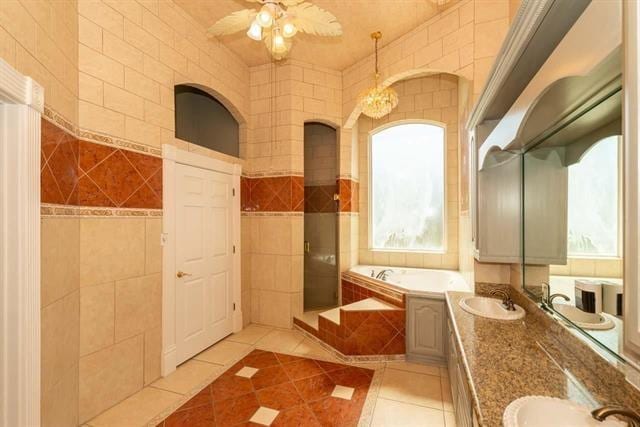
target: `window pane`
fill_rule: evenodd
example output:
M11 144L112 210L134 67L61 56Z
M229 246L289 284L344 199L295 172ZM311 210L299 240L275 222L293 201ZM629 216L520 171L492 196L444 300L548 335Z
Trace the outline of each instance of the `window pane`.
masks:
M428 250L444 250L444 129L438 126L423 124L405 124L392 127L375 134L372 138L371 153L371 185L372 245L374 249Z
M619 205L618 136L613 136L600 141L585 154L580 162L569 167L568 242L568 255L573 256L618 256L618 213Z

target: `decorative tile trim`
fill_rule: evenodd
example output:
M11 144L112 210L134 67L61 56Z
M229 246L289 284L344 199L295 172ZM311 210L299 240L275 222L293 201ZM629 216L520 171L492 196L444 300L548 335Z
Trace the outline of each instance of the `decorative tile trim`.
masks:
M158 148L152 147L147 145L113 137L108 135L98 133L79 129L77 137L87 141L123 149L161 158L162 156L162 150Z
M120 138L116 138L111 136L81 129L74 125L64 117L46 106L45 105L43 117L55 125L63 129L77 138L105 145L114 146L128 150L158 157L162 157L162 151L158 148Z
M276 176L257 178L253 178L241 177L241 210L244 212L303 212L304 208L304 178L300 176Z
M52 216L59 217L162 217L163 213L162 209L131 209L109 208L103 208L76 206L45 204L41 204L41 216L46 217Z
M359 212L338 212L337 214L340 216L349 217L359 217Z
M304 217L304 212L241 212L241 217Z
M348 272L341 273L341 281L343 300L343 305L373 296L400 308L405 308L406 293L404 292L389 288L379 284L373 280L364 279L359 275L357 276ZM349 296L348 287L359 287L364 289L355 289L356 294ZM345 287L347 291L346 294L348 302L344 300L345 296Z
M288 170L284 171L257 172L252 173L250 172L243 173L243 177L250 178L263 178L274 177L293 176L302 177L304 176L304 172L297 171L293 170Z

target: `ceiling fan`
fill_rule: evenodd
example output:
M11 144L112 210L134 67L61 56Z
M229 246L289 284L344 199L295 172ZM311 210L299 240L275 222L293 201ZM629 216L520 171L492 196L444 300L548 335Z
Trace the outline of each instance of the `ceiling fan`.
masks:
M249 2L258 3L263 6L259 9L244 9L233 13L221 19L208 29L208 33L213 36L223 36L247 30L247 36L254 40L264 42L272 56L277 60L284 59L292 47L292 38L298 31L317 36L333 37L342 35L342 27L333 14L319 7L304 0L245 0Z

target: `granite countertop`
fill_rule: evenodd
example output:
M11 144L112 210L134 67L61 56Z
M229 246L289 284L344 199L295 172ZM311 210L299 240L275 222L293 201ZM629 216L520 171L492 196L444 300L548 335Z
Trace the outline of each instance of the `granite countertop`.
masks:
M447 292L446 298L450 317L455 330L457 343L460 350L479 422L483 426L493 427L502 425L502 415L509 403L518 398L529 395L541 395L568 399L591 408L614 402L637 408L640 401L636 392L631 396L622 374L613 374L603 365L590 359L592 355L585 355L580 349L564 347L560 341L565 339L561 331L545 322L539 314L535 315L528 309L524 319L517 321L498 321L473 315L463 310L458 304L461 298L472 294L461 292Z

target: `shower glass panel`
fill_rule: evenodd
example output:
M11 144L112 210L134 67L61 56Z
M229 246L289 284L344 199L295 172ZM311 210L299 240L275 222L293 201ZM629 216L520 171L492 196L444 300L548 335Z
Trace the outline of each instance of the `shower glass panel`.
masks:
M336 184L336 155L337 135L335 129L319 123L307 123L304 128L304 169L305 195L304 218L304 311L337 306L338 300L338 278L336 249L337 235L337 201L333 198L337 191Z

